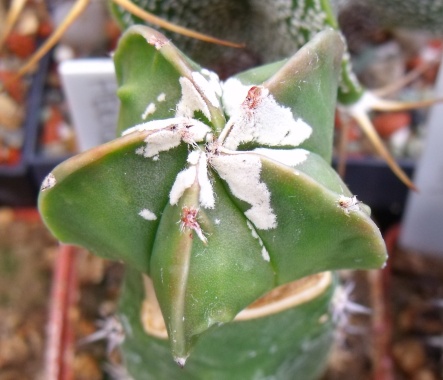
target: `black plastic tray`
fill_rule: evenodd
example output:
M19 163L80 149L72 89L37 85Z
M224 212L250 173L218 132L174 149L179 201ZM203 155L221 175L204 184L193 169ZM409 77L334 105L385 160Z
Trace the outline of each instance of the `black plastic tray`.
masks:
M42 153L40 147L40 136L42 132L42 128L41 115L39 113L37 122L29 132L29 144L30 146L28 160L28 168L34 188L37 189L35 200L37 199L37 195L41 185L46 176L51 172L53 168L66 159L69 158L69 155L56 157L48 156ZM49 53L46 73L48 72L49 66L52 62L52 54ZM43 108L44 96L39 99L40 103L40 113L41 113ZM43 91L45 91L45 83L43 83Z
M24 124L24 140L22 148L22 154L19 163L13 166L0 165L0 206L22 207L35 205L37 189L32 178L29 168L29 164L33 143L33 135L39 122L41 101L44 89L43 89L47 71L49 59L49 54L40 61L38 70L33 76L26 102L26 114Z
M400 221L404 210L409 188L400 181L382 159L371 157L363 157L361 158L348 158L346 168L344 181L351 191L360 200L371 207L373 216L381 228ZM411 179L413 175L416 161L405 159L397 161L399 165Z

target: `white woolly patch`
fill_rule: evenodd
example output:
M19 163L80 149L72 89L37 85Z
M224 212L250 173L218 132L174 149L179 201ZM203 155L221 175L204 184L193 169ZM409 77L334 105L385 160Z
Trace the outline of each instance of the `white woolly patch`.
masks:
M257 93L255 98L247 104L247 96L240 107L237 113L232 116L225 128L226 132L221 134L225 137L223 144L227 149L236 150L239 145L243 143L256 142L256 143L270 146L297 146L309 137L312 132L312 128L300 118L295 120L290 109L278 104L266 88L262 87Z
M180 368L184 368L187 358L185 357L175 357L174 359L177 364Z
M214 88L214 77L213 79L213 83L211 84L201 73L197 72L192 72L192 75L193 79L203 93L204 95L210 102L214 107L220 107L220 105L216 92Z
M179 81L182 88L182 97L180 101L177 106L177 110L176 115L191 118L194 116L194 111L202 111L205 116L211 121L211 116L207 105L195 86L192 81L185 77L181 77Z
M156 111L156 107L154 103L149 103L145 110L141 116L142 120L146 120L147 117L152 114Z
M262 249L261 248L261 253L264 260L268 262L270 262L270 256L264 245L263 241L262 240L259 236L254 227L249 221L247 221L247 225L251 232L253 238L258 239L260 245Z
M305 161L307 158L310 152L304 149L290 149L292 150L280 149L257 148L252 151L283 164L288 166L293 167Z
M148 144L144 147L141 147L136 150L136 154L142 155L147 158L156 157L160 152L167 151L180 145L181 141L191 145L204 141L206 136L211 130L208 126L197 120L186 118L179 117L167 119L156 120L141 124L124 131L123 135L136 132L149 131L154 131L144 141Z
M264 246L262 248L261 254L262 252L262 256L265 261L270 262L270 256L268 252Z
M152 45L157 49L155 50L160 50L163 46L169 44L169 41L164 39L161 39L155 36L150 36L147 42Z
M201 206L207 208L212 208L211 209L215 207L215 199L212 184L208 176L207 163L207 157L205 153L201 151L201 155L198 163L197 170L198 182L200 187L199 200Z
M188 155L187 162L193 165L189 168L193 168L191 172L187 172L188 168L178 174L174 187L177 182L176 190L171 190L170 196L171 204L176 204L171 201L177 197L177 201L181 197L185 189L191 186L195 181L196 178L200 187L199 196L199 201L201 206L205 208L215 208L215 199L211 181L209 180L207 166L207 157L205 153L196 149ZM184 176L192 174L194 179L184 177L184 182L182 178L178 179L180 175ZM189 174L180 174L186 172Z
M146 220L153 221L157 219L157 217L153 212L148 209L143 209L137 214L139 215Z
M246 217L259 229L265 230L272 229L277 227L276 215L271 207L270 200L271 195L266 185L260 181L261 161L259 156L250 154L237 154L233 155L215 155L211 157L211 164L218 173L228 184L230 189L234 196L241 200L251 204L251 208L245 212Z
M222 83L222 99L223 107L225 111L229 116L233 116L238 110L245 98L251 86L242 84L237 78L231 78L226 81Z
M208 80L209 84L217 96L220 97L222 96L222 89L219 77L216 73L207 69L202 69L201 72Z
M251 231L251 233L252 237L256 239L260 239L261 240L254 227L251 223L252 222L248 221L246 222L248 227Z
M45 178L41 186L41 191L44 191L49 189L55 186L57 182L55 176L51 173L49 173Z
M182 124L177 126L177 131L182 137L183 141L194 146L197 142L201 142L205 141L206 137L211 131L210 127L203 123L197 120L193 119Z
M164 102L166 99L166 94L164 93L160 93L157 97L157 101L160 102Z
M359 203L361 203L362 202L358 201L356 196L351 197L347 197L343 195L340 195L339 199L335 202L337 202L337 206L341 208L346 215L349 216L350 212L360 211Z
M188 120L191 121L192 119L185 118L181 117L177 117L175 118L163 119L150 121L136 125L133 127L129 128L122 132L122 136L125 136L131 133L138 132L160 130L166 128L171 127L178 124L181 124Z
M197 150L190 152L186 161L192 165L197 165L198 162L200 158L200 153L202 153L198 150Z
M141 147L136 150L136 154L142 155L147 158L150 158L156 156L161 152L167 151L176 147L180 145L181 141L181 136L174 131L168 130L161 130L155 132L147 137L144 141L147 143L145 147Z
M179 172L171 189L169 196L171 205L176 205L186 189L190 188L194 183L196 179L197 169L196 171L196 166L190 166L189 168L182 170L184 171Z

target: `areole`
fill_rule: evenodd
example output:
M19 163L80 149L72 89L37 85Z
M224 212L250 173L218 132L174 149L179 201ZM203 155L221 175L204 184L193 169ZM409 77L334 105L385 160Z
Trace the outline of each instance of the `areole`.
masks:
M261 318L278 313L310 301L323 294L330 285L333 279L331 272L322 272L324 273L315 274L280 286L261 297L237 315L234 321L244 321L257 318ZM166 327L164 321L155 293L152 281L148 276L144 275L143 280L146 295L141 308L141 318L142 324L146 333L160 339L168 339Z

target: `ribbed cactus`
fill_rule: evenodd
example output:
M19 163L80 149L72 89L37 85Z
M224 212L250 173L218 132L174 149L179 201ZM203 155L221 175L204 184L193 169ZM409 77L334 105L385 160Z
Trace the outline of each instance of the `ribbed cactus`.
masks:
M307 371L301 378L308 379L318 374L322 367L305 361L308 341L325 355L328 345L328 306L333 286L330 273L315 276L314 284L322 283L321 290L305 299L287 320L274 312L271 322L266 318L244 325L231 321L251 303L276 288L311 275L343 268L367 269L381 267L386 259L385 247L379 231L369 217L368 208L354 197L331 167L333 119L343 47L340 36L332 29L322 32L289 59L242 73L220 84L217 75L192 62L161 34L145 26L135 26L124 32L114 56L121 104L118 130L122 137L74 157L56 167L43 183L39 199L39 209L47 226L61 242L81 245L104 257L121 260L128 264L130 273L121 312L130 322L125 350L128 365L138 379L171 379L174 374L182 378L264 378L273 374L292 380L291 369ZM146 277L148 304L155 305L155 294L161 309L169 343L157 337L141 336L142 285L141 274ZM282 343L266 361L274 326L288 329L280 333ZM180 373L163 354L168 344L177 363L182 366L190 355L189 363ZM243 348L238 367L227 365L232 353ZM255 356L247 357L251 345L256 344ZM289 334L291 323L295 323L293 340Z
M379 20L392 26L419 26L429 29L441 29L443 10L443 0L404 1L358 0L347 1L331 0L284 0L274 1L250 0L185 0L181 1L167 0L131 0L137 5L177 24L227 40L245 43L246 49L235 49L206 44L200 41L174 35L174 39L189 56L224 76L233 74L242 69L282 58L292 54L316 34L326 28L331 28L340 31L336 16L340 3L344 8L347 4L362 3L379 16ZM408 108L417 108L429 106L433 101L406 103L383 99L362 86L353 71L349 52L346 48L342 58L342 67L338 89L338 98L339 109L357 122L373 145L376 151L388 164L397 177L410 187L414 187L411 181L394 160L379 137L369 118L370 111L396 111ZM123 29L144 21L129 13L119 6L112 4L112 10Z

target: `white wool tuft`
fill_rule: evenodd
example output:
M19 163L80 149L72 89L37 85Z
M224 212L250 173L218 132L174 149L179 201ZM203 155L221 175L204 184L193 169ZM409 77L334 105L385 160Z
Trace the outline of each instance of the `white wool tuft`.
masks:
M41 186L41 191L44 191L49 189L55 186L57 182L57 181L55 177L52 173L49 173L45 178Z
M198 182L200 187L199 200L201 206L205 208L209 208L211 209L215 207L215 199L212 184L208 176L207 163L207 157L205 153L201 151L201 155L198 164L197 170Z
M269 146L291 146L296 147L308 138L312 132L312 128L300 118L295 120L290 108L279 105L271 94L269 94L267 89L262 88L261 92L254 101L252 108L243 102L237 111L231 118L225 127L228 132L223 144L227 149L236 150L240 144L252 142Z
M181 136L169 130L161 130L154 133L149 136L144 140L147 144L144 149L143 156L147 158L153 157L157 155L161 152L167 151L180 145L181 141ZM136 153L139 152L137 148Z
M188 118L179 117L152 121L135 126L125 131L123 135L136 132L149 131L154 131L144 141L147 143L145 147L140 147L136 149L136 154L142 155L147 158L153 157L157 157L160 152L167 151L178 146L183 141L188 144L194 145L205 140L206 135L212 131L208 126L197 120Z
M146 120L147 117L152 114L156 111L156 107L154 103L149 103L145 110L141 116L142 120Z
M146 220L153 221L157 219L157 217L153 212L148 209L143 209L139 212L138 216L139 215Z
M270 257L269 253L263 245L262 250L262 256L265 261L270 262Z
M238 79L234 78L229 78L228 80L222 83L222 88L223 92L222 99L223 107L225 111L229 116L233 116L238 110L245 98L251 86L247 85L243 85Z
M207 163L207 155L202 151L196 150L189 153L187 161L191 166L178 174L170 193L170 200L171 204L176 204L186 189L190 187L197 180L199 187L199 201L201 206L205 208L215 208L215 199L212 184L208 176Z
M201 72L208 80L209 84L217 96L220 97L222 94L222 89L220 80L218 75L214 72L207 69L202 69Z
M180 101L177 106L176 116L179 116L191 118L194 116L194 111L202 111L205 116L211 121L211 117L209 109L203 98L200 94L197 89L192 82L192 81L185 77L181 77L179 81L182 88L182 97Z
M186 189L190 188L194 184L196 177L197 172L195 166L190 166L189 168L182 170L184 171L179 172L171 189L169 196L171 205L176 205Z
M261 161L259 155L245 154L234 154L232 155L215 155L211 157L211 164L218 173L228 184L233 195L239 199L251 204L251 208L245 212L246 217L254 224L257 229L267 230L278 227L276 217L270 203L271 195L266 185L260 181Z
M210 102L214 107L220 107L220 104L214 87L214 77L210 78L212 79L212 83L208 82L208 81L201 73L197 72L192 72L192 75L193 79L199 88L203 93L203 94Z
M200 157L200 153L202 153L198 150L194 150L188 154L187 162L191 164L192 165L197 165L197 162L198 164Z
M310 152L304 149L289 149L291 150L283 149L273 149L261 148L257 148L252 151L268 158L279 162L287 166L294 167L306 160Z

